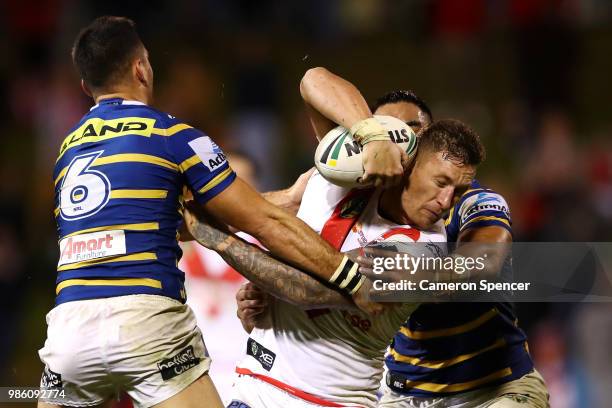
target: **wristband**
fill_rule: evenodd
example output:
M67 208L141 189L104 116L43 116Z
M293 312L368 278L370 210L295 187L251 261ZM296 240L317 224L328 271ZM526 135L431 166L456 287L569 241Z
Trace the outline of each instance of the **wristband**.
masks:
M385 129L375 118L371 117L360 121L351 127L350 132L354 140L364 146L368 143L375 141L392 141L388 133Z
M348 258L348 256L344 256L340 264L330 279L328 281L347 293L347 294L352 295L360 288L366 278L359 271L359 265Z

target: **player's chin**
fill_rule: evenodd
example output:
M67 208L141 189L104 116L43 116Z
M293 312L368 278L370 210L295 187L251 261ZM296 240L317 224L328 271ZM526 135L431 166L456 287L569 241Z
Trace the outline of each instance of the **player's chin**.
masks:
M440 218L434 214L430 210L423 209L419 212L419 216L412 220L419 229L426 230L432 227L437 221Z

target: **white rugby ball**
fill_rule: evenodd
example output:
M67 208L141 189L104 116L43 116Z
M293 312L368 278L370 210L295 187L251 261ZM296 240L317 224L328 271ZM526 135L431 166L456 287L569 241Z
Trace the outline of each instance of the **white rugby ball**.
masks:
M362 147L352 137L348 129L338 126L327 133L320 142L315 153L315 166L324 178L334 184L345 187L354 187L361 186L358 181L363 176L364 172L362 161ZM401 148L405 150L411 160L416 152L417 139L415 134L409 126L399 119L391 116L376 115L374 116L388 132L392 141L399 144Z

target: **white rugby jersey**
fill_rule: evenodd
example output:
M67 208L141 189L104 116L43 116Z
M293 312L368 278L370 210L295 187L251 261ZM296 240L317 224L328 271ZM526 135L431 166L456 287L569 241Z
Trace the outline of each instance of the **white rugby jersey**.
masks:
M253 329L247 345L247 355L238 365L237 372L251 372L269 377L295 388L336 403L374 407L376 403L376 392L380 385L383 369L384 354L391 338L418 304L405 304L376 317L358 311L325 310L305 311L292 305L277 300L270 305L271 327L266 329ZM347 195L350 189L335 186L325 179L317 171L310 178L297 216L319 233L339 202ZM379 190L369 200L361 215L347 236L341 249L343 253L381 238L384 233L395 228L412 228L407 225L399 225L383 218L378 213ZM446 242L446 237L443 222L439 221L428 231L420 231L418 242ZM446 243L438 246L442 252L446 253Z

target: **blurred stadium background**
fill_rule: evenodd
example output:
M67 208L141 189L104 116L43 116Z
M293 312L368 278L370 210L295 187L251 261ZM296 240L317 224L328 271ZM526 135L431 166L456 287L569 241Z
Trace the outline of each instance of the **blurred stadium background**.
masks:
M429 102L436 117L458 117L473 126L485 141L489 158L479 171L479 180L505 194L512 208L516 241L611 241L612 232L612 2L601 0L353 0L270 1L174 0L81 2L72 0L0 1L0 135L0 318L0 385L37 386L42 368L36 353L45 339L45 314L53 305L55 269L58 253L54 224L51 173L61 139L92 104L81 92L68 54L77 31L95 17L106 13L133 17L150 52L156 76L156 106L206 131L227 151L242 162L260 191L284 187L311 166L315 143L297 89L306 68L322 65L354 82L370 101L391 89L412 89ZM608 407L612 398L612 304L519 304L519 319L529 335L532 354L549 387L553 407ZM233 356L244 350L232 296L240 280L215 259L199 264L189 247L185 263L191 263L190 289L213 359L218 359L215 380L223 391L228 385Z

